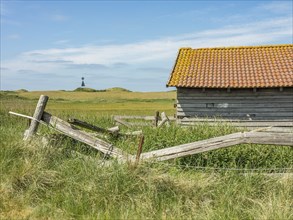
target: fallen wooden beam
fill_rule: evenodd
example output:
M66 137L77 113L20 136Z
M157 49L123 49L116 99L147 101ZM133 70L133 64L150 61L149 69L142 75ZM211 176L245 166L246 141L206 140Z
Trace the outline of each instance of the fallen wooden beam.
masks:
M197 141L192 143L184 144L178 146L170 147L141 154L142 144L143 140L141 140L141 146L136 157L126 153L110 144L87 133L82 131L76 130L76 128L68 123L60 119L45 112L43 112L42 121L39 120L33 117L27 116L21 114L10 112L12 114L31 119L40 123L46 123L54 127L54 129L88 145L108 155L118 159L119 162L134 162L139 160L138 157L142 160L153 160L162 161L200 153L218 149L244 143L253 144L265 144L293 146L293 139L292 132L285 132L289 130L282 129L282 132L268 132L272 127L259 129L249 132L240 132L205 140Z
M245 132L244 134L245 138L244 139L244 143L259 144L277 145L288 146L293 146L293 137L292 133L286 133L268 132Z
M151 121L155 121L156 117L157 116L134 116L120 115L116 115L115 114L114 119L133 119L142 120ZM175 119L172 115L171 117L169 117L170 122L171 121L176 120L176 117Z
M270 132L285 133L291 133L293 137L293 127L271 127L269 128L265 131Z
M220 123L226 123L232 125L230 126L239 127L252 128L253 130L253 127L267 127L271 126L278 127L293 127L293 121L291 120L239 120L223 119L219 119L191 118L182 118L184 119L179 119L178 118L177 123L184 126L190 126L195 125L199 123L205 123L211 126L217 125Z
M82 121L78 119L72 118L68 119L68 121L70 124L76 125L81 127L86 128L93 131L105 133L114 134L114 135L118 133L119 132L119 128L118 126L111 128L107 129L99 127L95 125L90 124L86 122Z
M107 133L116 136L120 135L127 136L137 136L142 134L142 131L136 131L123 133L119 133L119 127L117 126L110 128L107 129L99 127L77 119L68 119L68 122L71 124L75 125L92 130L93 131L104 133Z
M139 131L127 132L120 135L131 136L138 136L142 134L142 131L141 130Z
M123 125L129 128L131 128L132 125L130 124L129 123L117 118L114 118L114 120L118 123Z
M134 119L149 120L154 120L154 116L120 116L116 115L118 116L114 116L114 119Z
M72 125L46 112L44 112L42 118L43 121L49 124L55 128L57 130L63 133L72 138L82 142L106 154L115 158L123 160L127 160L128 156L130 159L132 156L126 153L112 145L100 139L94 137L84 132L82 132L71 127Z
M239 132L232 134L200 141L162 149L149 152L141 154L141 160L153 160L162 161L196 154L209 151L232 146L239 144L266 144L288 146L293 146L293 138L292 133L285 133L263 132Z
M240 133L236 133L224 136L218 137L213 138L205 140L193 142L194 143L183 144L178 146L170 147L141 154L141 160L153 159L155 160L162 161L176 158L195 154L217 149L224 147L238 144L243 142L243 133L239 132Z

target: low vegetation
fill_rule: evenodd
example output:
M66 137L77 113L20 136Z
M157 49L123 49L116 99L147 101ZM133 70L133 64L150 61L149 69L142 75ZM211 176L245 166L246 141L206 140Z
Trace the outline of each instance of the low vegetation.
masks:
M82 87L78 87L80 88L77 88L73 91L76 92L104 92L107 90L98 90L90 88Z
M0 219L281 219L292 219L293 193L292 174L274 174L274 172L289 172L281 168L293 168L293 152L291 147L258 145L240 145L230 148L209 152L167 162L143 164L136 167L130 164L122 165L117 164L107 167L102 165L103 156L93 149L42 126L39 131L42 135L27 143L22 142L23 131L27 128L27 120L8 115L9 110L32 115L38 98L41 92L18 92L0 92L1 104L0 147L1 179L0 190L1 194L0 211ZM112 90L100 93L68 92L56 91L42 92L50 96L46 110L64 119L74 117L106 128L114 125L111 115L115 114L136 115L154 115L156 110L163 111L170 115L174 113L173 105L175 96L175 92L157 93L141 93ZM206 124L200 124L188 129L174 126L157 129L146 127L142 128L145 135L144 151L152 150L231 133L237 130L225 123L211 128ZM112 138L107 136L106 140L128 152L135 154L139 138ZM42 141L43 135L50 138L49 144ZM261 169L253 172L248 170L232 170L232 169ZM221 170L209 169L213 167Z

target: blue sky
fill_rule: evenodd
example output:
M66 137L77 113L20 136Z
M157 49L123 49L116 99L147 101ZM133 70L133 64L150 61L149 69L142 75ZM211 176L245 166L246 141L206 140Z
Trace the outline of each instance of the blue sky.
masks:
M180 47L200 48L205 47L259 45L292 43L292 1L13 1L1 0L1 90L14 90L23 88L30 90L73 90L81 85L81 76L85 77L86 86L97 89L102 89L112 87L122 87L135 91L162 91L167 90L165 86L173 66Z

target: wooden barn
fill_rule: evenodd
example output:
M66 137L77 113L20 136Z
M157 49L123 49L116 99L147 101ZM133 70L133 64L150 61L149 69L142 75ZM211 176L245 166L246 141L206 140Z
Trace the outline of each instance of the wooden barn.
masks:
M246 119L251 120L293 120L293 44L287 45L254 46L244 47L206 48L199 49L183 48L180 49L173 69L166 87L177 87L177 118L180 119L186 117L216 117L240 120Z

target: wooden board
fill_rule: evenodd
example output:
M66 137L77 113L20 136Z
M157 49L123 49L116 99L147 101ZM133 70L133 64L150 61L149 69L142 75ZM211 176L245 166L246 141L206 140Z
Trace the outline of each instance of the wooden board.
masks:
M215 104L215 108L281 108L279 107L286 108L291 108L292 111L293 107L293 101L290 103L282 103L281 105L278 103L252 103L242 103L244 102L238 103L219 103ZM184 103L182 104L178 103L177 106L179 108L205 108L207 107L207 103Z
M232 134L223 136L195 142L166 148L145 153L141 154L141 160L153 160L162 161L196 154L209 151L245 143L264 144L293 146L293 140L292 133L285 133L263 132L240 132Z
M100 139L94 137L84 132L74 129L76 128L65 121L64 121L46 112L44 112L42 118L43 121L49 124L55 128L57 130L63 133L72 138L82 142L108 155L121 160L127 160L127 158L131 158L132 156L126 153L112 145Z
M240 118L248 118L247 115L247 113L240 113L226 112L220 113L206 112L202 113L190 112L177 112L177 116L190 116L195 117L193 116L200 117L221 117ZM252 112L248 114L250 114L251 118L256 118L256 119L260 117L263 118L276 118L280 117L291 119L293 119L293 112L271 112L257 113Z

